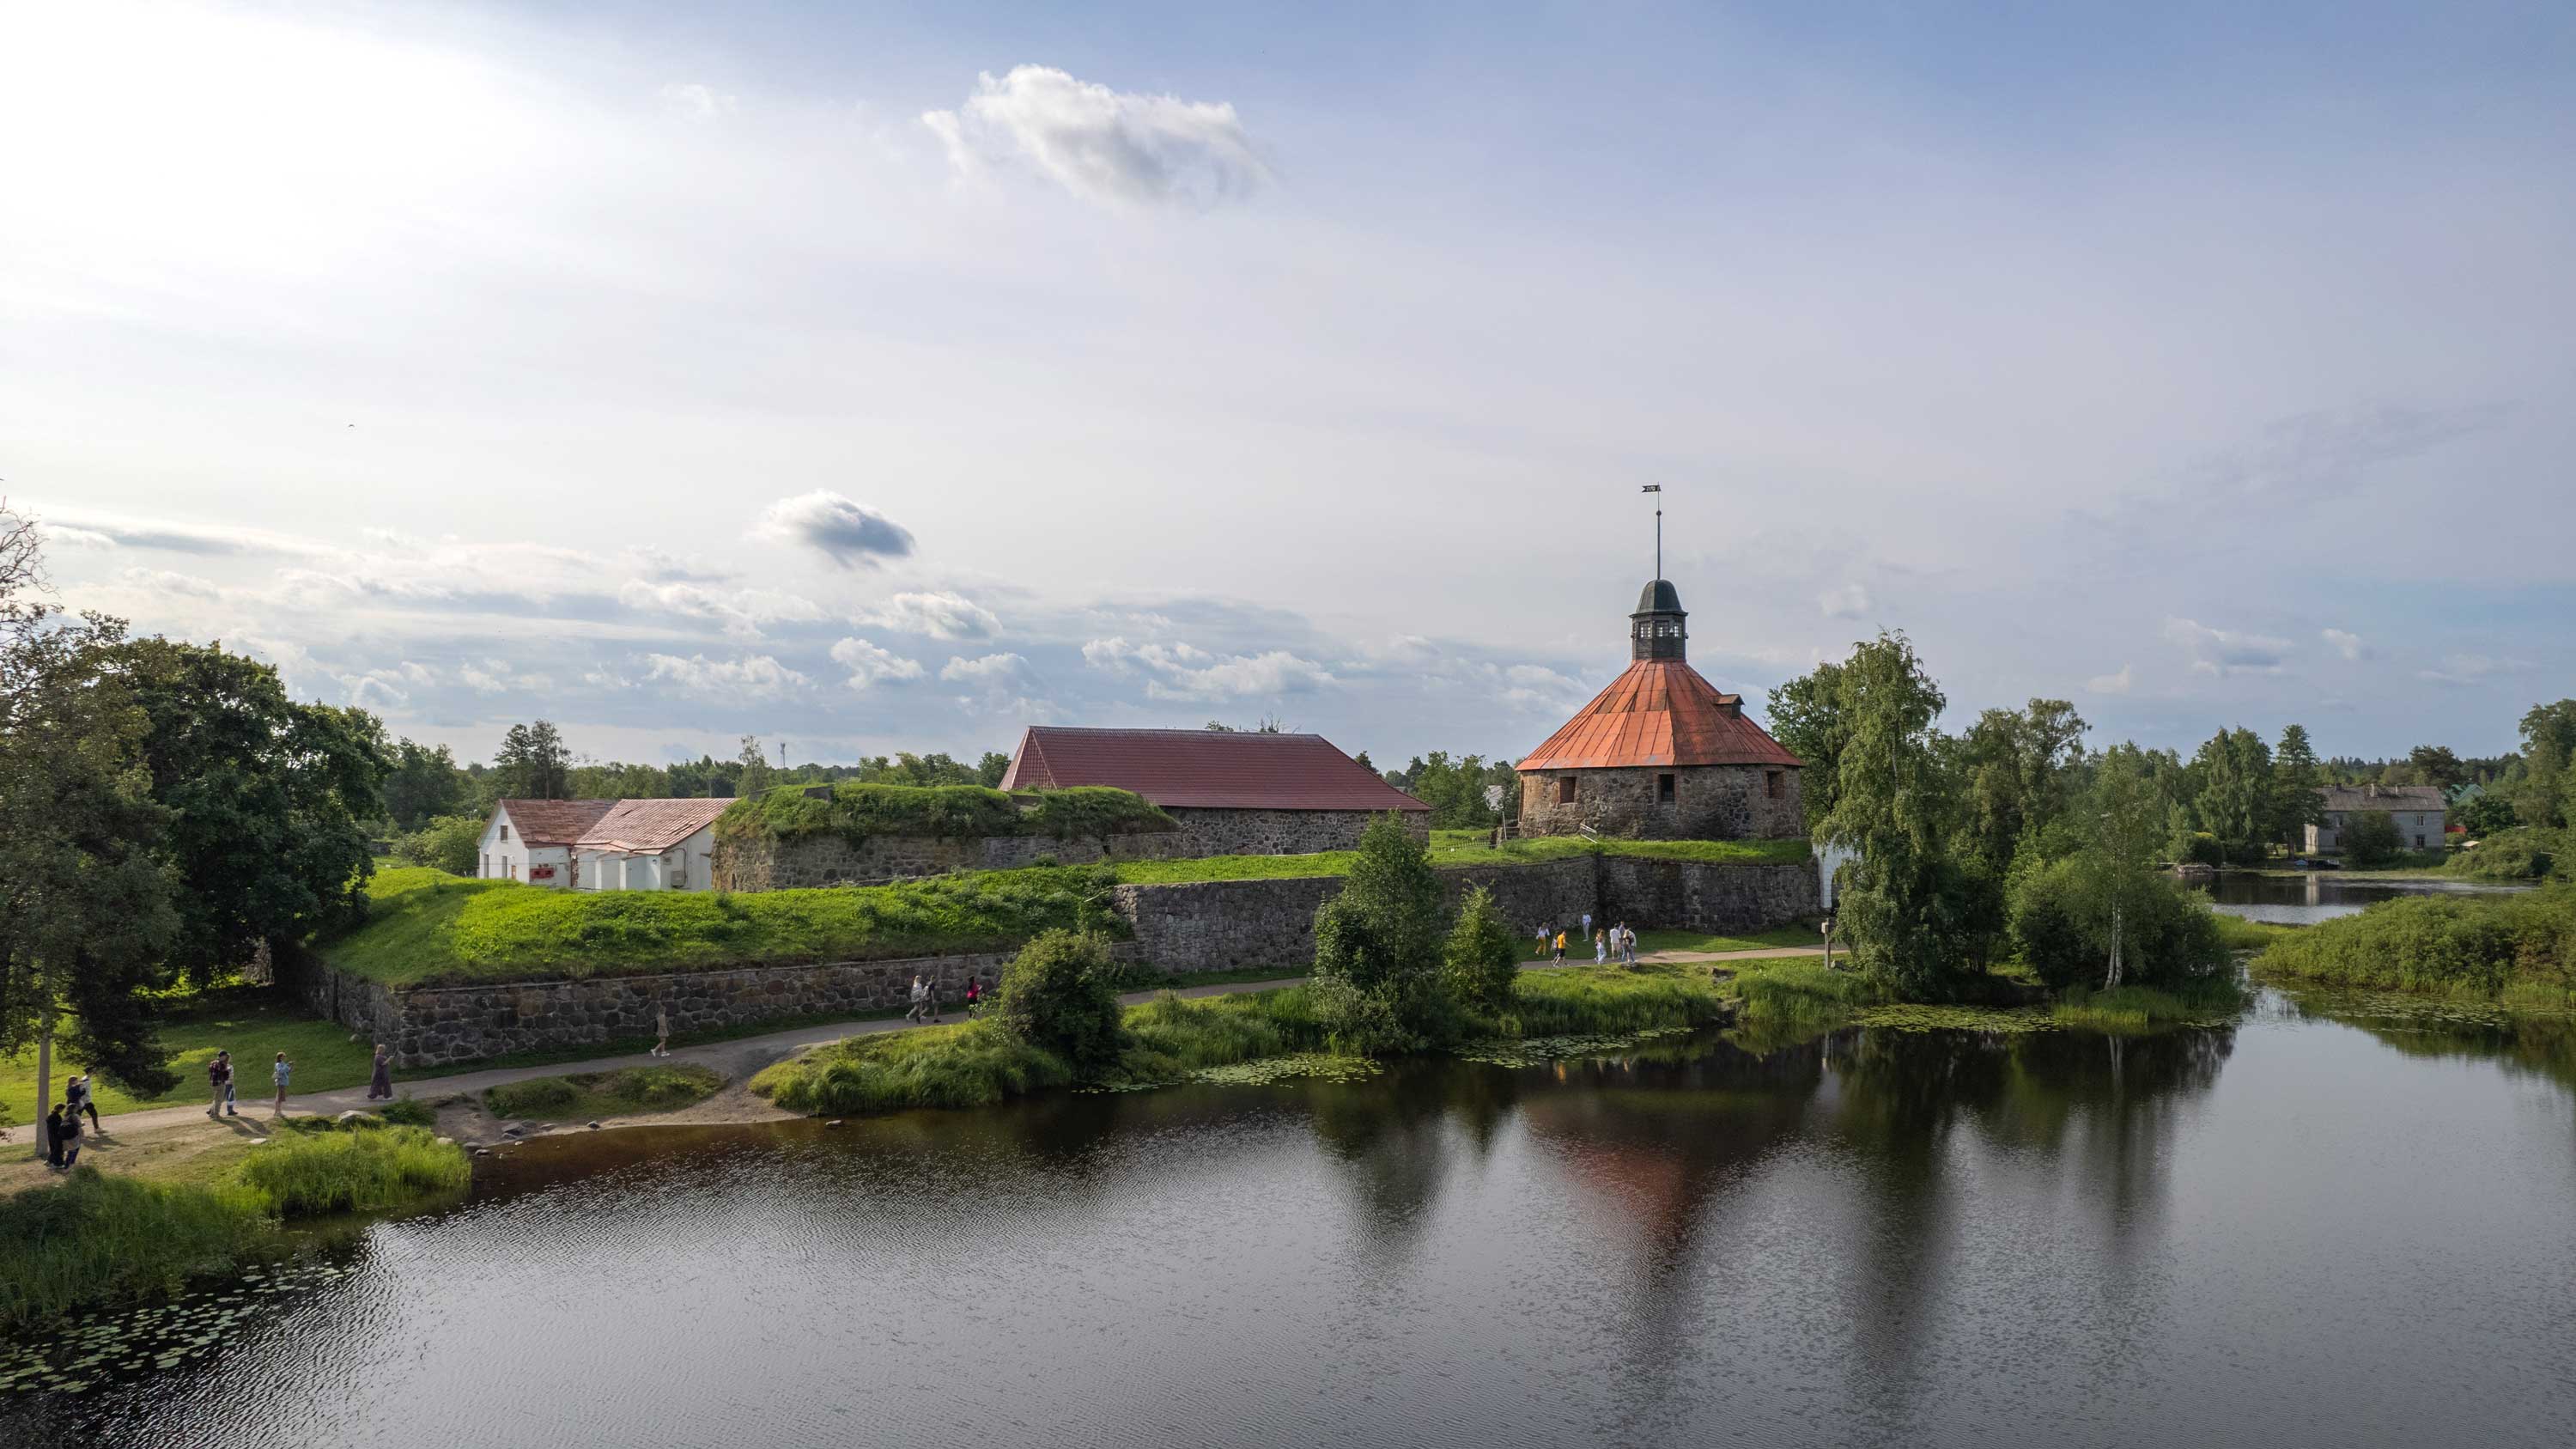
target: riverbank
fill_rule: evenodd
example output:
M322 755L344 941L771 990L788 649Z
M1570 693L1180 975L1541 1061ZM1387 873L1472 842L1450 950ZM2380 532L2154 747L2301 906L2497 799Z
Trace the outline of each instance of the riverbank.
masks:
M2560 1011L2576 1008L2576 884L2560 883L2525 892L2466 895L2432 894L2377 903L2359 914L2318 923L2273 942L2252 963L2259 973L2334 986L2406 992L2494 1003L2513 1010Z

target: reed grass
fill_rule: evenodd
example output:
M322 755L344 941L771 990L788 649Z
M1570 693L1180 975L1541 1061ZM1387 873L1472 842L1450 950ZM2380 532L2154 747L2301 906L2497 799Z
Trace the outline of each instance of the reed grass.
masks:
M360 1121L349 1126L306 1130L291 1126L243 1161L237 1180L257 1194L270 1212L288 1219L336 1213L384 1211L408 1205L423 1197L463 1191L471 1177L470 1163L461 1149L422 1128Z

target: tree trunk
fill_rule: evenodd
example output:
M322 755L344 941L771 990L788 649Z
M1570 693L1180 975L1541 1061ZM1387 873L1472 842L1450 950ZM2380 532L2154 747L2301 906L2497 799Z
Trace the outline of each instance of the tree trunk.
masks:
M2121 910L2116 905L2111 915L2112 937L2106 976L2105 990L2115 989L2120 985L2123 971L2122 951L2123 937L2123 923Z
M34 1136L38 1156L50 1158L53 1146L47 1117L50 1094L50 1051L53 1033L52 1025L49 1020L41 1030L38 1039Z

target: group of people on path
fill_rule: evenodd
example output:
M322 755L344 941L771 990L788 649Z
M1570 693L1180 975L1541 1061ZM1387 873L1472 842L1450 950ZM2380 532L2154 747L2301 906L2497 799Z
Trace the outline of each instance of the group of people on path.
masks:
M86 1114L91 1132L102 1131L89 1075L73 1075L66 1084L64 1100L52 1109L47 1118L48 1163L51 1167L68 1170L77 1164L83 1132L80 1119Z
M910 989L910 1007L905 1016L906 1020L917 1024L925 1022L935 1024L942 1020L941 1005L936 984L917 973L913 978ZM970 975L963 993L967 1016L971 1020L979 1017L986 995L979 976Z
M1593 947L1596 966L1614 962L1631 966L1637 965L1637 935L1622 923L1595 927L1592 915L1585 911L1574 939L1578 944L1588 936ZM1568 945L1568 932L1564 927L1542 923L1533 930L1538 949L1534 959L1549 959L1552 952L1554 962L1560 965L1565 962Z
M207 1114L211 1119L238 1115L236 1068L228 1049L222 1049L208 1063L208 1074L211 1096ZM273 1112L279 1116L284 1113L293 1066L286 1053L280 1050L275 1056L272 1066L272 1078L274 1089ZM380 1043L376 1048L375 1080L371 1083L370 1100L375 1099L380 1086L383 1097L390 1097L389 1056Z

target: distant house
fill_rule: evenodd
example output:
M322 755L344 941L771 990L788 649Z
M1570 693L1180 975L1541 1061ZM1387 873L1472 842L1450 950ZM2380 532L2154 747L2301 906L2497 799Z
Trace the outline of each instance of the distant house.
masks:
M730 799L550 800L506 799L497 803L479 844L478 875L564 889L710 890L713 823Z
M1297 854L1353 847L1374 816L1397 811L1415 838L1428 839L1430 806L1396 789L1319 735L1179 729L1110 729L1034 726L1026 730L1002 783L1009 790L1105 786L1129 790L1164 810L1181 826L1194 855Z
M2430 786L2372 786L2327 786L2323 791L2323 822L2306 826L2305 848L2310 854L2339 851L2341 833L2351 815L2375 811L2390 815L2402 844L2411 849L2428 849L2441 845L2445 828L2447 805L2441 788Z

